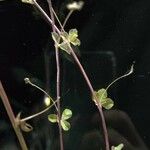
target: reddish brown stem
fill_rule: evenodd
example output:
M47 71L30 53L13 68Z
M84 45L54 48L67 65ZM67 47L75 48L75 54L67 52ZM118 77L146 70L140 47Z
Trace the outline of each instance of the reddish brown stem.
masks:
M63 137L62 129L61 124L61 114L60 99L60 64L59 53L58 48L56 45L55 50L56 63L57 73L56 85L57 99L58 114L58 118L59 122L58 120L59 133L60 149L60 150L64 150ZM51 24L53 32L56 32L55 26L55 22L54 15L52 9L52 4L51 0L47 0L48 2L50 13L51 18L53 23Z
M94 91L94 90L90 81L86 73L85 72L85 71L79 60L71 47L70 46L70 50L71 54L75 60L85 80L90 90L91 94L91 96L93 96L96 98L95 101L98 101L96 97L96 96L94 96ZM102 122L102 126L104 135L105 144L106 150L109 150L109 142L107 129L105 120L101 105L98 103L95 105L98 107L99 113L101 117ZM61 31L60 31L52 20L45 12L38 4L35 0L33 0L33 1L35 5L47 20L49 23L50 24L53 26L58 34L61 34Z
M16 134L19 142L22 149L23 150L28 150L27 146L21 131L19 127L17 121L16 123L16 119L13 111L7 96L0 80L0 96L4 105L10 120Z
M78 58L74 52L72 48L70 48L70 49L72 56L77 64L87 84L90 90L92 98L93 97L94 97L96 102L98 102L98 100L94 93L94 90L92 85L83 67ZM107 129L105 120L104 115L102 110L102 106L98 103L96 103L96 105L99 111L100 117L101 115L102 125L103 131L105 143L106 150L109 150L109 142Z

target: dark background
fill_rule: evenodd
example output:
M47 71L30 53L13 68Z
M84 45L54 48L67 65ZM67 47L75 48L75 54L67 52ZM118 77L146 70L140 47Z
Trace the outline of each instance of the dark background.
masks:
M148 147L150 146L150 123L149 116L150 112L149 108L150 104L149 96L150 86L150 43L150 1L148 0L87 0L82 11L74 13L68 22L66 29L77 28L79 32L79 36L81 40L80 52L79 57L96 90L97 89L105 87L114 79L128 71L134 61L134 73L130 76L118 82L110 88L109 92L110 96L115 102L115 109L124 111L131 119L141 138ZM15 114L22 110L24 117L40 110L44 107L43 102L43 94L37 90L24 84L23 78L30 77L32 81L50 92L53 97L56 97L55 90L55 81L56 77L55 58L53 44L50 33L51 29L36 9L29 5L23 4L18 1L0 1L0 78L7 93L13 107ZM77 139L74 144L76 147L80 140L87 131L96 129L94 125L90 125L89 120L97 111L96 107L90 101L90 95L85 83L79 71L70 57L62 52L61 55L61 67L62 99L63 97L62 108L68 107L73 110L75 116L72 122L76 125L66 136L70 136L70 142L65 146L70 150L75 137ZM55 143L52 147L57 145L57 128L49 123L46 115L32 122L35 127L35 131L26 135L27 141L31 145L31 149L46 149L44 138L50 138ZM4 147L15 140L15 136L11 127L6 113L2 103L0 103L1 112L0 115L1 120L0 123L0 149L5 149ZM54 7L61 20L63 20L67 12L65 8L66 1L54 1ZM48 8L46 2L41 3L42 7L48 12ZM46 136L48 130L53 134ZM46 128L47 129L44 133L39 132ZM39 123L42 119L43 123ZM50 144L51 140L46 140L49 142ZM36 141L34 145L32 141ZM39 145L39 140L42 144Z

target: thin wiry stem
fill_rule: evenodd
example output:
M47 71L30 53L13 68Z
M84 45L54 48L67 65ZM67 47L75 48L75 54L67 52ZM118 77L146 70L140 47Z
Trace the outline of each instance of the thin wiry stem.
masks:
M55 27L56 32L58 32L60 34L61 33L59 29L57 27L52 20L42 8L36 1L37 0L32 0L34 4L45 18L46 20L47 18L48 23L52 25L53 25L54 29Z
M0 80L0 96L4 105L10 120L16 134L19 142L22 149L23 150L28 150L25 140L20 129L20 128L17 123L16 120L15 116L9 101L4 89Z
M54 104L59 100L56 100L53 104L41 111L35 114L25 118L21 119L20 122L22 122L27 121L36 117L46 112L51 108L55 105Z
M84 69L76 55L73 50L70 46L69 43L68 45L70 48L71 54L75 60L85 80L91 92L91 95L95 97L95 98L97 97L93 95L96 95L94 94L94 90L88 77L87 74L86 74ZM109 143L108 134L106 126L106 124L104 116L102 109L102 107L98 102L98 105L96 103L97 108L98 107L99 113L101 117L102 122L102 126L104 135L105 144L106 150L109 150ZM44 16L45 18L46 16L47 21L53 26L58 34L61 35L61 32L50 18L45 12L39 5L35 0L33 0L33 1L35 5ZM97 98L96 101L98 101Z
M102 109L102 105L101 107L100 103L97 103L98 101L97 96L96 98L95 93L92 85L91 82L88 77L83 67L78 58L74 52L72 48L70 48L70 49L72 56L76 62L86 82L90 90L91 94L91 96L95 98L96 104L95 102L96 105L97 107L100 115L101 117L103 131L105 143L106 150L109 150L109 144L108 133L105 120L104 115Z
M53 13L59 24L61 28L61 31L64 31L64 27L65 27L67 22L69 19L71 15L74 11L74 10L69 11L69 12L66 17L63 23L63 25L60 21L60 20L57 15L53 8L52 9Z
M55 17L59 24L61 28L61 30L63 30L63 26L61 22L60 21L60 20L57 15L53 8L52 7L52 11Z
M57 99L58 115L58 121L59 133L60 149L63 150L64 150L63 136L61 124L61 113L60 98L60 62L59 55L58 46L55 46L55 50L56 64L57 72L56 87ZM53 32L56 32L55 26L54 13L51 0L48 0L49 7L50 13L51 18L53 22L52 27Z
M116 79L111 83L107 86L106 91L116 82L121 79L126 77L133 73L134 67L134 63L131 67L130 71L127 73L121 76Z
M57 95L58 103L57 101L58 111L59 109L58 114L58 119L59 119L58 123L59 127L60 141L60 149L63 150L64 148L63 139L62 128L60 122L61 115L60 100L60 66L59 53L57 45L55 48L56 55L56 59L57 71L57 78L56 82L57 86Z
M70 10L72 11L69 11L68 15L67 15L63 24L63 30L64 28L65 27L68 20L74 11L75 10Z
M133 73L134 69L134 64L132 64L132 65L129 72L117 78L107 86L105 90L102 94L100 98L101 99L102 99L104 95L112 85L121 79L126 77Z
M25 78L24 81L25 79L26 84L29 84L34 87L40 90L41 91L51 100L55 107L58 113L58 109L57 106L54 101L50 96L48 93L38 86L31 82L29 78Z

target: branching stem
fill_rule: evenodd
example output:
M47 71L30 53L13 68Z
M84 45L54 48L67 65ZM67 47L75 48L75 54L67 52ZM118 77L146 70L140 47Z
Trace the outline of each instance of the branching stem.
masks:
M74 52L72 48L70 48L70 49L72 56L76 62L86 82L90 90L91 94L91 96L95 98L95 102L97 102L95 103L98 108L99 113L101 117L103 131L105 143L106 150L109 150L109 144L108 133L105 120L104 115L102 109L102 105L101 107L100 103L97 103L98 101L97 96L96 98L95 93L92 85L83 67L78 58Z
M41 111L35 114L25 118L21 119L20 122L22 122L27 121L36 117L46 112L51 108L55 105L54 104L59 100L56 100L53 104Z
M26 84L29 84L34 87L41 91L51 100L55 107L57 112L58 112L58 108L54 101L50 96L48 93L38 86L30 81L29 78L25 78L24 81L25 79Z
M85 72L85 71L79 60L74 52L74 50L70 46L68 43L68 45L70 48L71 55L72 55L75 60L75 61L77 64L86 82L90 90L92 98L94 96L96 99L95 101L98 101L96 97L94 91L94 90L90 81L86 73ZM109 150L109 143L108 134L106 126L106 124L104 116L102 109L102 107L99 103L98 105L96 103L97 108L98 107L99 113L101 117L102 122L102 126L104 135L105 144L106 150ZM36 1L37 0L33 0L33 1L35 5L47 20L53 27L58 34L61 35L61 32L57 27L53 21L45 12Z

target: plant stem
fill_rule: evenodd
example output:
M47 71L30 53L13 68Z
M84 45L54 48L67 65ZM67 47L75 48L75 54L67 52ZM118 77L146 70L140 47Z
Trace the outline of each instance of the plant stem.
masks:
M56 86L57 99L58 115L58 121L59 133L60 149L60 150L64 150L63 137L62 129L61 124L61 114L60 99L60 62L59 55L58 46L55 46L55 50L56 64L57 73ZM51 0L47 0L49 5L50 15L53 23L51 24L53 32L56 32L55 26L55 22L54 17L52 4Z
M41 111L28 117L21 119L20 122L22 122L27 121L36 117L44 113L54 106L57 101L57 99L53 104Z
M78 58L71 47L69 46L71 45L67 45L70 47L71 56L72 55L76 62L86 82L90 90L91 94L92 97L93 95L96 99L96 102L98 101L94 93L94 90L88 77L86 73L85 72L85 71ZM105 143L106 150L109 150L109 143L108 134L106 126L106 124L104 116L102 109L102 106L98 103L99 104L95 103L98 108L100 116L101 116L102 124L103 131ZM33 1L35 5L44 16L47 20L55 29L55 32L56 30L58 34L61 35L61 32L54 23L51 19L39 5L35 0L33 0Z
M0 80L0 96L4 105L10 120L16 134L19 142L22 149L23 150L28 150L25 140L20 129L20 128L17 123L16 120L15 116L9 101L4 89Z
M61 115L60 100L60 64L59 55L58 48L56 45L55 50L56 54L56 58L57 72L57 78L56 82L57 88L57 97L58 103L57 101L58 113L58 120L59 118L58 124L59 128L60 140L60 149L63 150L64 149L63 138L62 129L60 121L61 119Z
M28 80L24 82L28 82L25 84L29 84L34 87L41 91L51 100L55 107L56 111L58 111L57 105L56 105L54 100L52 99L48 93L41 88L35 84L31 82L29 78L25 78L25 80Z
M68 14L67 17L66 17L64 22L62 26L63 26L63 30L64 28L65 27L67 22L71 15L74 11L75 10L71 10Z
M50 18L47 14L42 8L36 1L37 0L32 0L34 4L42 14L47 20L49 24L53 26L55 28L56 32L58 32L60 35L60 31L57 27L52 20L51 18L50 20Z
M90 90L91 94L92 97L93 95L96 100L96 102L98 101L97 97L95 96L93 87L90 80L89 79L83 67L75 53L71 47L70 48L71 54L78 66L88 86ZM99 113L101 117L103 131L105 142L105 144L106 150L109 150L109 142L107 129L105 120L104 115L102 110L102 106L98 103L96 103L95 103L99 111Z

